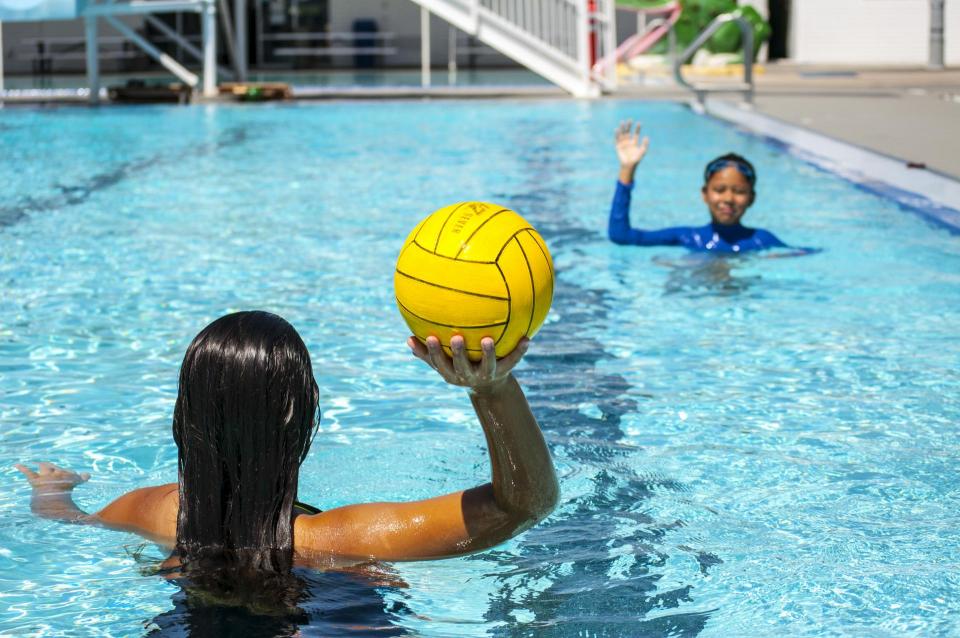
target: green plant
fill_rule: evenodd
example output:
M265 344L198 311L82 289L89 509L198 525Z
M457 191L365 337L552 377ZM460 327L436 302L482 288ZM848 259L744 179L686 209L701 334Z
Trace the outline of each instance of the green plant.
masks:
M716 16L728 13L734 13L741 16L748 21L753 28L754 36L754 58L762 43L770 37L771 27L754 8L749 6L738 7L736 0L682 0L683 10L674 28L679 49L687 48ZM720 28L706 44L706 50L715 53L739 53L741 46L741 35L739 27L733 23L728 23ZM661 5L663 2L652 3L652 0L618 0L618 6L625 6L629 4L632 8ZM667 52L666 40L662 40L653 48L652 52L662 54Z

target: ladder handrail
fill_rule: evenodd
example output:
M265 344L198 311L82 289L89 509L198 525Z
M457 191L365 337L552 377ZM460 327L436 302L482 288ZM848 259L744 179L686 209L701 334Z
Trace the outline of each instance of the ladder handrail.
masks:
M729 22L735 22L740 29L743 52L744 84L748 87L745 89L739 88L734 91L743 92L747 103L752 103L754 90L753 75L754 34L751 24L737 12L718 15L677 58L674 63L674 77L678 84L690 90L696 94L698 102L703 104L706 93L728 91L731 90L722 86L710 87L701 85L695 86L686 81L682 73L682 66L723 26Z

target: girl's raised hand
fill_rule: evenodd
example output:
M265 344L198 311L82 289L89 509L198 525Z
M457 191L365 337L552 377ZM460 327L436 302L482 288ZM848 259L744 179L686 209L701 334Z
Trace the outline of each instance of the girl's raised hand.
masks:
M640 163L647 151L649 144L649 137L644 137L641 142L640 135L642 126L639 122L634 126L633 121L628 119L620 123L615 134L616 151L621 165L633 167Z

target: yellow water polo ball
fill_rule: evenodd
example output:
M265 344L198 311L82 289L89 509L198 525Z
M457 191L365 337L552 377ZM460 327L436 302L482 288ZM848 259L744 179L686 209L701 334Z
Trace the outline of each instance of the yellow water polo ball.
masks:
M545 242L533 227L516 212L492 203L468 201L441 208L421 221L406 238L397 262L394 279L396 300L401 314L414 335L421 341L432 335L438 338L449 355L449 340L455 335L463 336L469 358L477 362L482 358L481 339L488 336L495 340L497 357L502 357L514 349L522 337L532 337L544 322L552 300L554 284L553 262Z

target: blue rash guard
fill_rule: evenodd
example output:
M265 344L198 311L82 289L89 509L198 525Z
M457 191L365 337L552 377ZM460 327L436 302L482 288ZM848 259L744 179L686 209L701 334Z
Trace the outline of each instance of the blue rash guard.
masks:
M705 252L736 253L788 246L767 230L748 228L739 224L728 226L717 224L712 222L702 227L675 227L648 231L630 227L629 214L632 186L626 186L618 180L609 218L608 233L610 239L613 243L647 246L683 246L692 251Z

